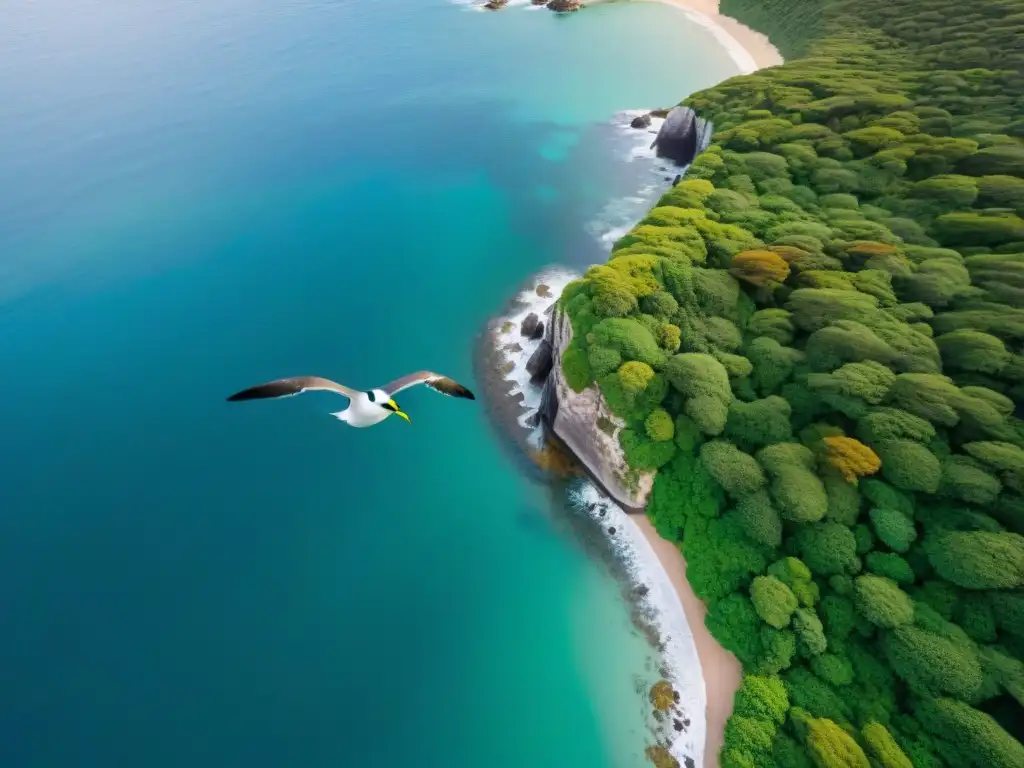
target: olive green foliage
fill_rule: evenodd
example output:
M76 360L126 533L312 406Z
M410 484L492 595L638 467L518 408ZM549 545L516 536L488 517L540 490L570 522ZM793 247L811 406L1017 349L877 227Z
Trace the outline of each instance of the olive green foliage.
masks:
M778 629L782 629L789 625L791 615L798 605L797 598L787 586L773 576L758 576L753 580L750 590L751 600L758 615L768 624Z
M930 562L941 577L961 587L968 589L1007 589L1024 586L1024 536L1012 533L981 531L949 531L936 536L927 544Z
M873 721L866 724L860 732L869 758L880 768L913 768L913 764L884 725Z
M888 547L897 553L905 553L916 538L917 534L913 521L900 512L894 510L882 508L872 508L869 514L874 531L879 539Z
M1024 764L1024 746L1010 735L990 716L960 701L949 698L930 699L926 697L916 701L916 713L923 727L937 740L942 740L948 747L952 765L964 765L976 768L1010 768Z
M891 580L873 575L863 575L855 578L854 599L857 610L866 619L877 626L890 629L911 623L914 617L914 608L911 598Z
M817 585L812 579L812 575L806 564L794 557L785 557L771 564L767 570L767 574L776 578L786 584L797 597L800 604L806 607L814 607L819 597L819 591Z
M971 700L982 684L982 671L976 655L968 645L916 626L903 625L883 634L882 645L892 668L913 690L925 696L951 695L963 700Z
M753 457L741 451L733 444L722 440L713 440L702 445L700 449L701 461L710 474L731 496L741 497L754 493L765 485L766 479L762 468Z
M648 437L652 440L660 442L663 441L671 441L675 433L675 427L674 422L670 414L664 408L657 408L648 415L645 421L645 430Z
M909 440L886 440L878 443L875 447L882 463L882 472L885 478L895 486L903 490L933 493L938 490L941 479L941 465L939 459L925 446Z
M561 368L573 390L597 385L612 411L627 422L619 436L628 462L636 469L657 469L647 510L660 534L682 546L695 592L709 603L708 626L751 674L781 675L788 699L784 719L738 708L721 759L723 765L1007 766L1024 764L1013 723L1023 722L1020 658L1024 656L1024 435L1019 415L1024 389L1024 114L1024 9L1017 0L915 5L906 0L722 0L722 11L768 34L787 56L787 64L732 78L685 101L714 127L712 143L642 222L615 245L610 261L567 287L558 306L570 317L574 340L561 354Z
M815 459L811 451L804 446L793 443L780 443L761 449L757 455L757 459L772 478L770 489L772 497L784 518L797 522L812 522L822 519L828 508L828 497L823 483L815 471Z
M792 409L788 401L776 395L772 395L763 399L746 402L737 400L730 404L725 434L739 445L749 449L755 449L770 444L789 441L792 434L790 419Z
M831 720L822 718L810 718L804 727L805 732L804 743L813 762L818 768L871 768L868 759L853 737Z
M792 618L793 628L797 638L797 649L801 656L810 658L825 651L827 644L822 623L812 610L804 608L799 608L794 613Z
M825 521L802 526L795 533L793 539L794 546L812 572L824 575L843 574L852 574L860 571L860 561L856 552L856 540L853 532L842 524L830 521Z
M733 513L736 517L745 536L753 542L772 549L779 548L782 538L782 522L781 517L775 508L769 495L764 489L745 496L738 501Z

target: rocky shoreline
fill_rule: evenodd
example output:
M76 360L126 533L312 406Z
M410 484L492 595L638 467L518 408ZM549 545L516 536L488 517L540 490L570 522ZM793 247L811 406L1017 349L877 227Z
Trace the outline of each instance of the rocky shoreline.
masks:
M646 637L654 653L646 672L654 677L638 682L637 691L650 707L650 740L645 753L654 764L693 767L700 764L703 753L706 697L701 668L684 611L676 609L669 578L641 531L644 501L631 498L615 481L615 473L626 466L616 439L597 472L583 462L586 440L595 436L596 422L570 398L576 393L558 391L565 386L559 356L571 338L568 319L556 306L563 287L579 275L557 267L534 275L479 337L477 367L488 412L505 445L527 473L551 491L551 518L523 520L524 524L549 526L571 537L596 561L604 564L619 582L633 625ZM597 407L604 407L600 394L593 390L589 396Z
M559 13L570 13L578 11L584 7L584 3L580 0L531 0L531 4L537 6L545 6L551 11ZM504 9L509 4L509 0L489 0L481 6L487 10L495 11Z

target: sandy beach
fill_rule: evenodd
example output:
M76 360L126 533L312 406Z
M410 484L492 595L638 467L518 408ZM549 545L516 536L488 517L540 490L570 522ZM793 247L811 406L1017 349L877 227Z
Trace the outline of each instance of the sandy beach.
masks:
M678 8L687 14L692 20L708 29L728 51L744 74L783 63L783 58L777 49L764 34L758 32L729 17L719 14L719 0L653 0Z
M630 515L632 519L641 530L654 550L662 566L667 573L681 601L699 658L706 689L706 732L703 760L703 768L717 768L719 752L723 741L725 724L732 711L734 694L742 681L742 666L736 658L717 643L705 625L706 607L693 591L687 580L685 559L675 545L661 538L645 515Z

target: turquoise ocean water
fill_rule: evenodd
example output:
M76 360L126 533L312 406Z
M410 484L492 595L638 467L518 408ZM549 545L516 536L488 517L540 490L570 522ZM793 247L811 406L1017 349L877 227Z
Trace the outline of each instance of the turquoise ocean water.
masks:
M611 198L628 194L638 179L608 121L617 110L669 104L736 71L723 50L676 11L654 4L609 5L569 18L517 9L486 15L440 0L141 0L135 3L53 0L7 5L0 29L0 469L0 764L8 768L444 766L626 768L643 764L646 707L636 681L651 679L651 651L632 626L617 583L553 520L550 493L528 480L484 406L411 390L398 400L413 419L355 432L326 415L344 403L323 392L280 402L226 404L225 395L268 378L314 372L365 388L419 367L441 370L476 388L473 341L525 277L553 261L581 265L603 258L589 229Z

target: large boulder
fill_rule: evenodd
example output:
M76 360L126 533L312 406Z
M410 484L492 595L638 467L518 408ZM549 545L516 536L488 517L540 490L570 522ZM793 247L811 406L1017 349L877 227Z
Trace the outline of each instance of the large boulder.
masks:
M545 338L531 356L526 365L526 369L534 379L545 379L550 373L553 366L553 348L550 342Z
M551 0L547 4L547 6L550 10L558 12L575 12L584 6L581 0Z
M649 113L634 117L630 124L632 128L639 129L644 129L650 127L652 121Z
M539 338L543 335L544 326L537 314L531 312L522 321L520 330L522 335L533 340Z
M499 10L505 7L510 0L489 0L484 6L485 9L492 10Z
M670 111L651 146L656 150L657 156L671 159L678 165L689 165L697 155L705 149L710 139L711 125L701 118L689 107L675 107Z

